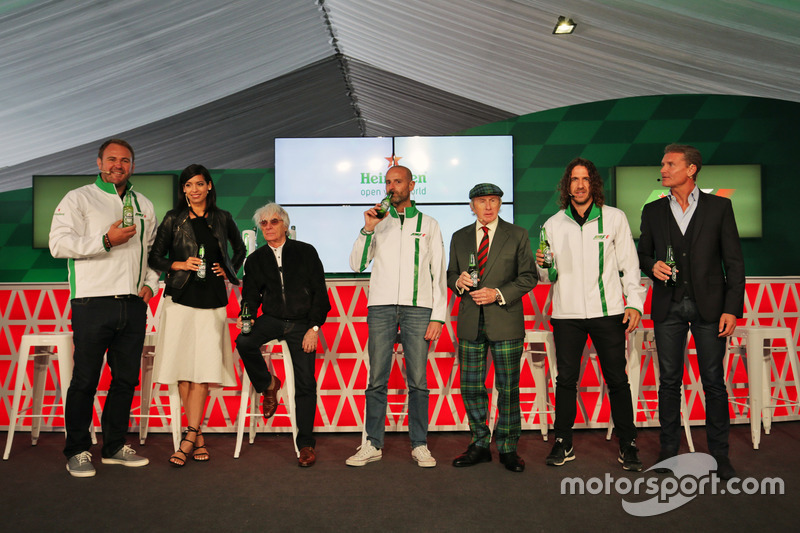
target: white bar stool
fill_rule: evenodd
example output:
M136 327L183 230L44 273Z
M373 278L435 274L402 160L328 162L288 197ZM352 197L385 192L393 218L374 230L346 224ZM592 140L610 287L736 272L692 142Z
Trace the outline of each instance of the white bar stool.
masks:
M387 403L386 414L392 431L398 431L403 427L402 420L408 416L408 389L387 389ZM395 343L390 364L390 380L391 378L391 371L397 363L399 367L403 380L407 388L407 373L404 360L404 353L399 332L398 332ZM366 444L367 438L366 421L366 401L362 427L362 445ZM405 393L403 401L388 401L388 394L397 395ZM370 366L368 356L365 362L368 379L369 381Z
M639 327L629 336L627 349L628 357L627 369L631 392L635 422L638 412L644 412L646 418L657 411L657 407L650 407L650 403L657 403L657 399L648 399L642 396L644 389L644 381L647 368L652 365L655 383L655 392L658 393L660 382L660 373L654 332L653 328L643 328ZM688 447L691 453L695 451L691 433L689 413L683 383L680 388L681 410L681 416ZM607 440L610 440L613 428L613 421L610 416ZM690 332L687 336L687 348L689 338ZM686 359L684 365L688 366ZM645 372L640 372L643 367Z
M159 407L159 414L150 414L150 408L153 396L153 381L152 377L155 353L158 337L157 333L150 333L146 335L142 353L141 364L140 406L137 413L132 415L139 418L139 438L141 446L145 444L149 428L149 419L154 418L165 419L169 425L173 439L174 449L177 450L181 439L181 403L177 385L168 385L169 405L169 413L164 413L163 407Z
M37 444L41 426L41 419L49 415L42 415L42 407L65 407L67 391L72 377L73 361L73 341L71 332L45 334L26 334L22 336L17 359L15 388L9 422L9 427L3 459L8 460L17 423L22 413L31 410L29 415L32 419L31 434L32 446ZM56 355L59 365L59 385L61 396L61 403L43 405L44 391L50 357ZM31 406L21 409L22 394L27 368L27 362L31 356L34 360L34 370L31 397ZM93 445L97 442L93 422L90 427ZM31 347L35 353L30 354Z
M736 328L734 336L742 339L740 345L731 347L725 361L725 368L728 369L728 358L733 356L735 368L737 358L746 358L749 395L746 403L734 398L732 394L732 371L726 380L730 403L745 405L749 408L753 449L759 449L762 423L765 434L770 435L772 419L772 410L777 407L800 406L800 377L797 372L800 367L791 329L786 327L745 326ZM783 373L776 366L775 385L778 392L786 390L786 365L790 366L797 395L794 401L772 395L772 368L775 363L772 354L778 351L786 351L786 359ZM776 348L772 342L781 339L787 346Z
M268 357L267 364L271 375L275 375L273 358L278 355L282 356L284 364L285 378L279 393L279 405L284 405L287 414L275 413L271 419L278 417L288 417L291 425L292 438L297 457L300 455L297 445L297 431L295 396L295 384L291 354L285 341L272 340L261 347L262 354ZM242 374L242 384L240 405L237 420L237 440L233 458L239 458L242 444L246 418L250 417L249 432L249 443L253 445L255 438L257 421L262 415L258 412L257 401L259 394L252 386L249 377L243 367ZM280 354L272 351L274 346L280 346L282 350ZM284 401L280 402L281 396Z

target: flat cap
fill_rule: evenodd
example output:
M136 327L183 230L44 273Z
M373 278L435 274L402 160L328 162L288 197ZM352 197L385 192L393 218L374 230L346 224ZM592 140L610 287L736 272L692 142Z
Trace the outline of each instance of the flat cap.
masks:
M470 190L469 195L469 199L482 196L496 196L503 197L503 191L497 186L493 184L489 183L481 183L476 185Z

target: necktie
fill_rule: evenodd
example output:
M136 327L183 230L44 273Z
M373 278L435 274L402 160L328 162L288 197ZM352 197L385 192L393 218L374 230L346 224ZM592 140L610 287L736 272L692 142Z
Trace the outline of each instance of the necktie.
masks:
M482 282L488 255L489 243L489 239L488 235L489 229L487 226L481 226L484 234L480 242L478 250L478 257L479 277Z

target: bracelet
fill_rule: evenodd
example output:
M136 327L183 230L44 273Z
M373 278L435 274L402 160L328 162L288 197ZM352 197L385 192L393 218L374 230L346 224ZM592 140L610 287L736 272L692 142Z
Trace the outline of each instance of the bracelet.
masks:
M103 240L104 246L106 249L106 250L110 250L112 247L112 243L111 245L110 240L107 233L103 236Z
M366 236L374 234L374 230L370 231L366 231L365 228L362 227L361 232L361 234Z

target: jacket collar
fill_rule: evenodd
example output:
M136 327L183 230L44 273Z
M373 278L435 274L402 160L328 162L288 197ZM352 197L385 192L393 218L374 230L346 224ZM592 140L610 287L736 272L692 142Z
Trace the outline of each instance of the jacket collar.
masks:
M116 188L113 184L103 181L101 175L98 173L95 183L95 185L105 192L112 194L117 194ZM129 179L126 185L126 192L134 187L133 186Z
M417 215L419 211L416 207L416 203L412 199L411 206L405 208L404 215L406 219L411 218ZM399 214L397 212L395 207L391 205L390 212L391 216L395 218L399 218Z

